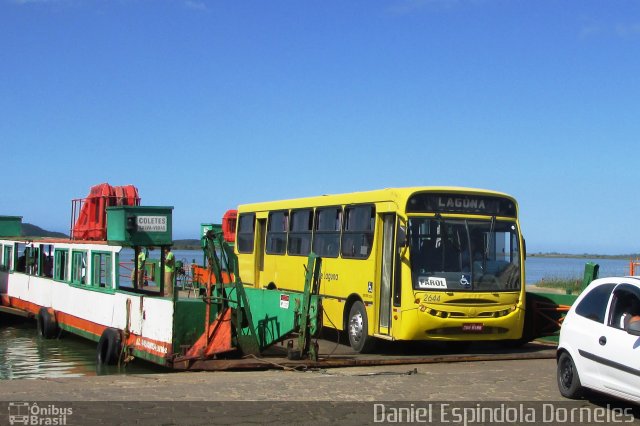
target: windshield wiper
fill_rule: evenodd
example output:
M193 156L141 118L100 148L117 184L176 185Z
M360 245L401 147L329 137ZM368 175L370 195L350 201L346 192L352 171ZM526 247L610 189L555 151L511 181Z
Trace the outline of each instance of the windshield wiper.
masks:
M489 237L487 240L487 244L485 248L485 257L484 255L485 261L488 258L490 246L491 246L492 239L494 238L495 225L496 221L496 216L492 216L491 220L491 224L489 233Z

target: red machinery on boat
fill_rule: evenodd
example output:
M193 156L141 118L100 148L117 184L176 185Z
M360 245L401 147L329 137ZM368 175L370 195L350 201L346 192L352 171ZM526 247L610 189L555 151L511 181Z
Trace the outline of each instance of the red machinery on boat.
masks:
M107 233L106 214L106 207L115 206L136 206L140 205L140 199L137 188L133 185L117 186L112 186L107 183L103 183L92 187L88 196L83 199L76 199L72 200L72 224L71 233L72 239L79 240L106 240Z
M237 210L231 209L226 212L223 217L222 222L222 228L224 239L229 243L234 243L235 241L236 226L237 218Z

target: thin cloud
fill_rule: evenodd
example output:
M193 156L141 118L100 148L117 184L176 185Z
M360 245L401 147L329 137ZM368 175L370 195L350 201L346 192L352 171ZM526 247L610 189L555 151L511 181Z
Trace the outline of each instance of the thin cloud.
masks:
M468 5L480 7L488 4L497 3L507 3L520 0L396 0L392 5L388 7L387 12L391 14L401 16L416 13L426 9L436 9L440 10L468 6Z
M53 4L72 3L74 0L8 0L8 2L20 6L38 4ZM186 7L193 10L204 11L208 10L207 4L201 0L180 0L175 3L182 4ZM122 4L142 2L147 0L120 0L119 3ZM153 4L153 2L149 0L149 4Z
M635 36L640 35L640 23L635 23L631 24L619 24L615 26L615 31L618 36L625 37L631 37Z
M37 4L54 3L59 3L64 0L12 0L12 3L19 5Z
M454 5L459 4L461 0L400 0L393 5L388 8L389 12L395 15L408 15L421 10L427 7L431 6L446 7L450 7Z
M640 36L640 22L622 23L602 22L589 16L582 16L580 19L581 23L581 27L578 32L579 36L582 38L607 37L607 38L614 37L627 38Z
M204 2L196 0L186 0L184 4L187 8L195 10L204 11L208 10L207 6Z
M596 36L602 33L603 31L602 27L597 24L594 23L585 25L580 29L579 34L580 38L587 38Z

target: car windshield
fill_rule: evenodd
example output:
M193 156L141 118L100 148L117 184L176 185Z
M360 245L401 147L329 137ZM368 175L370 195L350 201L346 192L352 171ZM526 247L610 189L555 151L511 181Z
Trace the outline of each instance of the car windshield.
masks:
M438 216L434 218L410 218L409 223L409 233L410 255L413 288L418 290L469 291L512 291L520 289L520 278L521 274L519 242L516 222L489 220L482 221L476 220L446 219Z

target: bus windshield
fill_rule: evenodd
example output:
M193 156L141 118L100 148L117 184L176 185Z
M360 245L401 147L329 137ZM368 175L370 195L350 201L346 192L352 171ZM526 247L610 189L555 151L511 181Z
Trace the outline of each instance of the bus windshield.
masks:
M409 233L410 255L413 288L417 290L468 291L474 292L491 291L512 291L519 290L521 286L520 281L521 271L519 241L516 223L511 221L483 220L444 219L439 215L434 218L410 218L409 223Z

